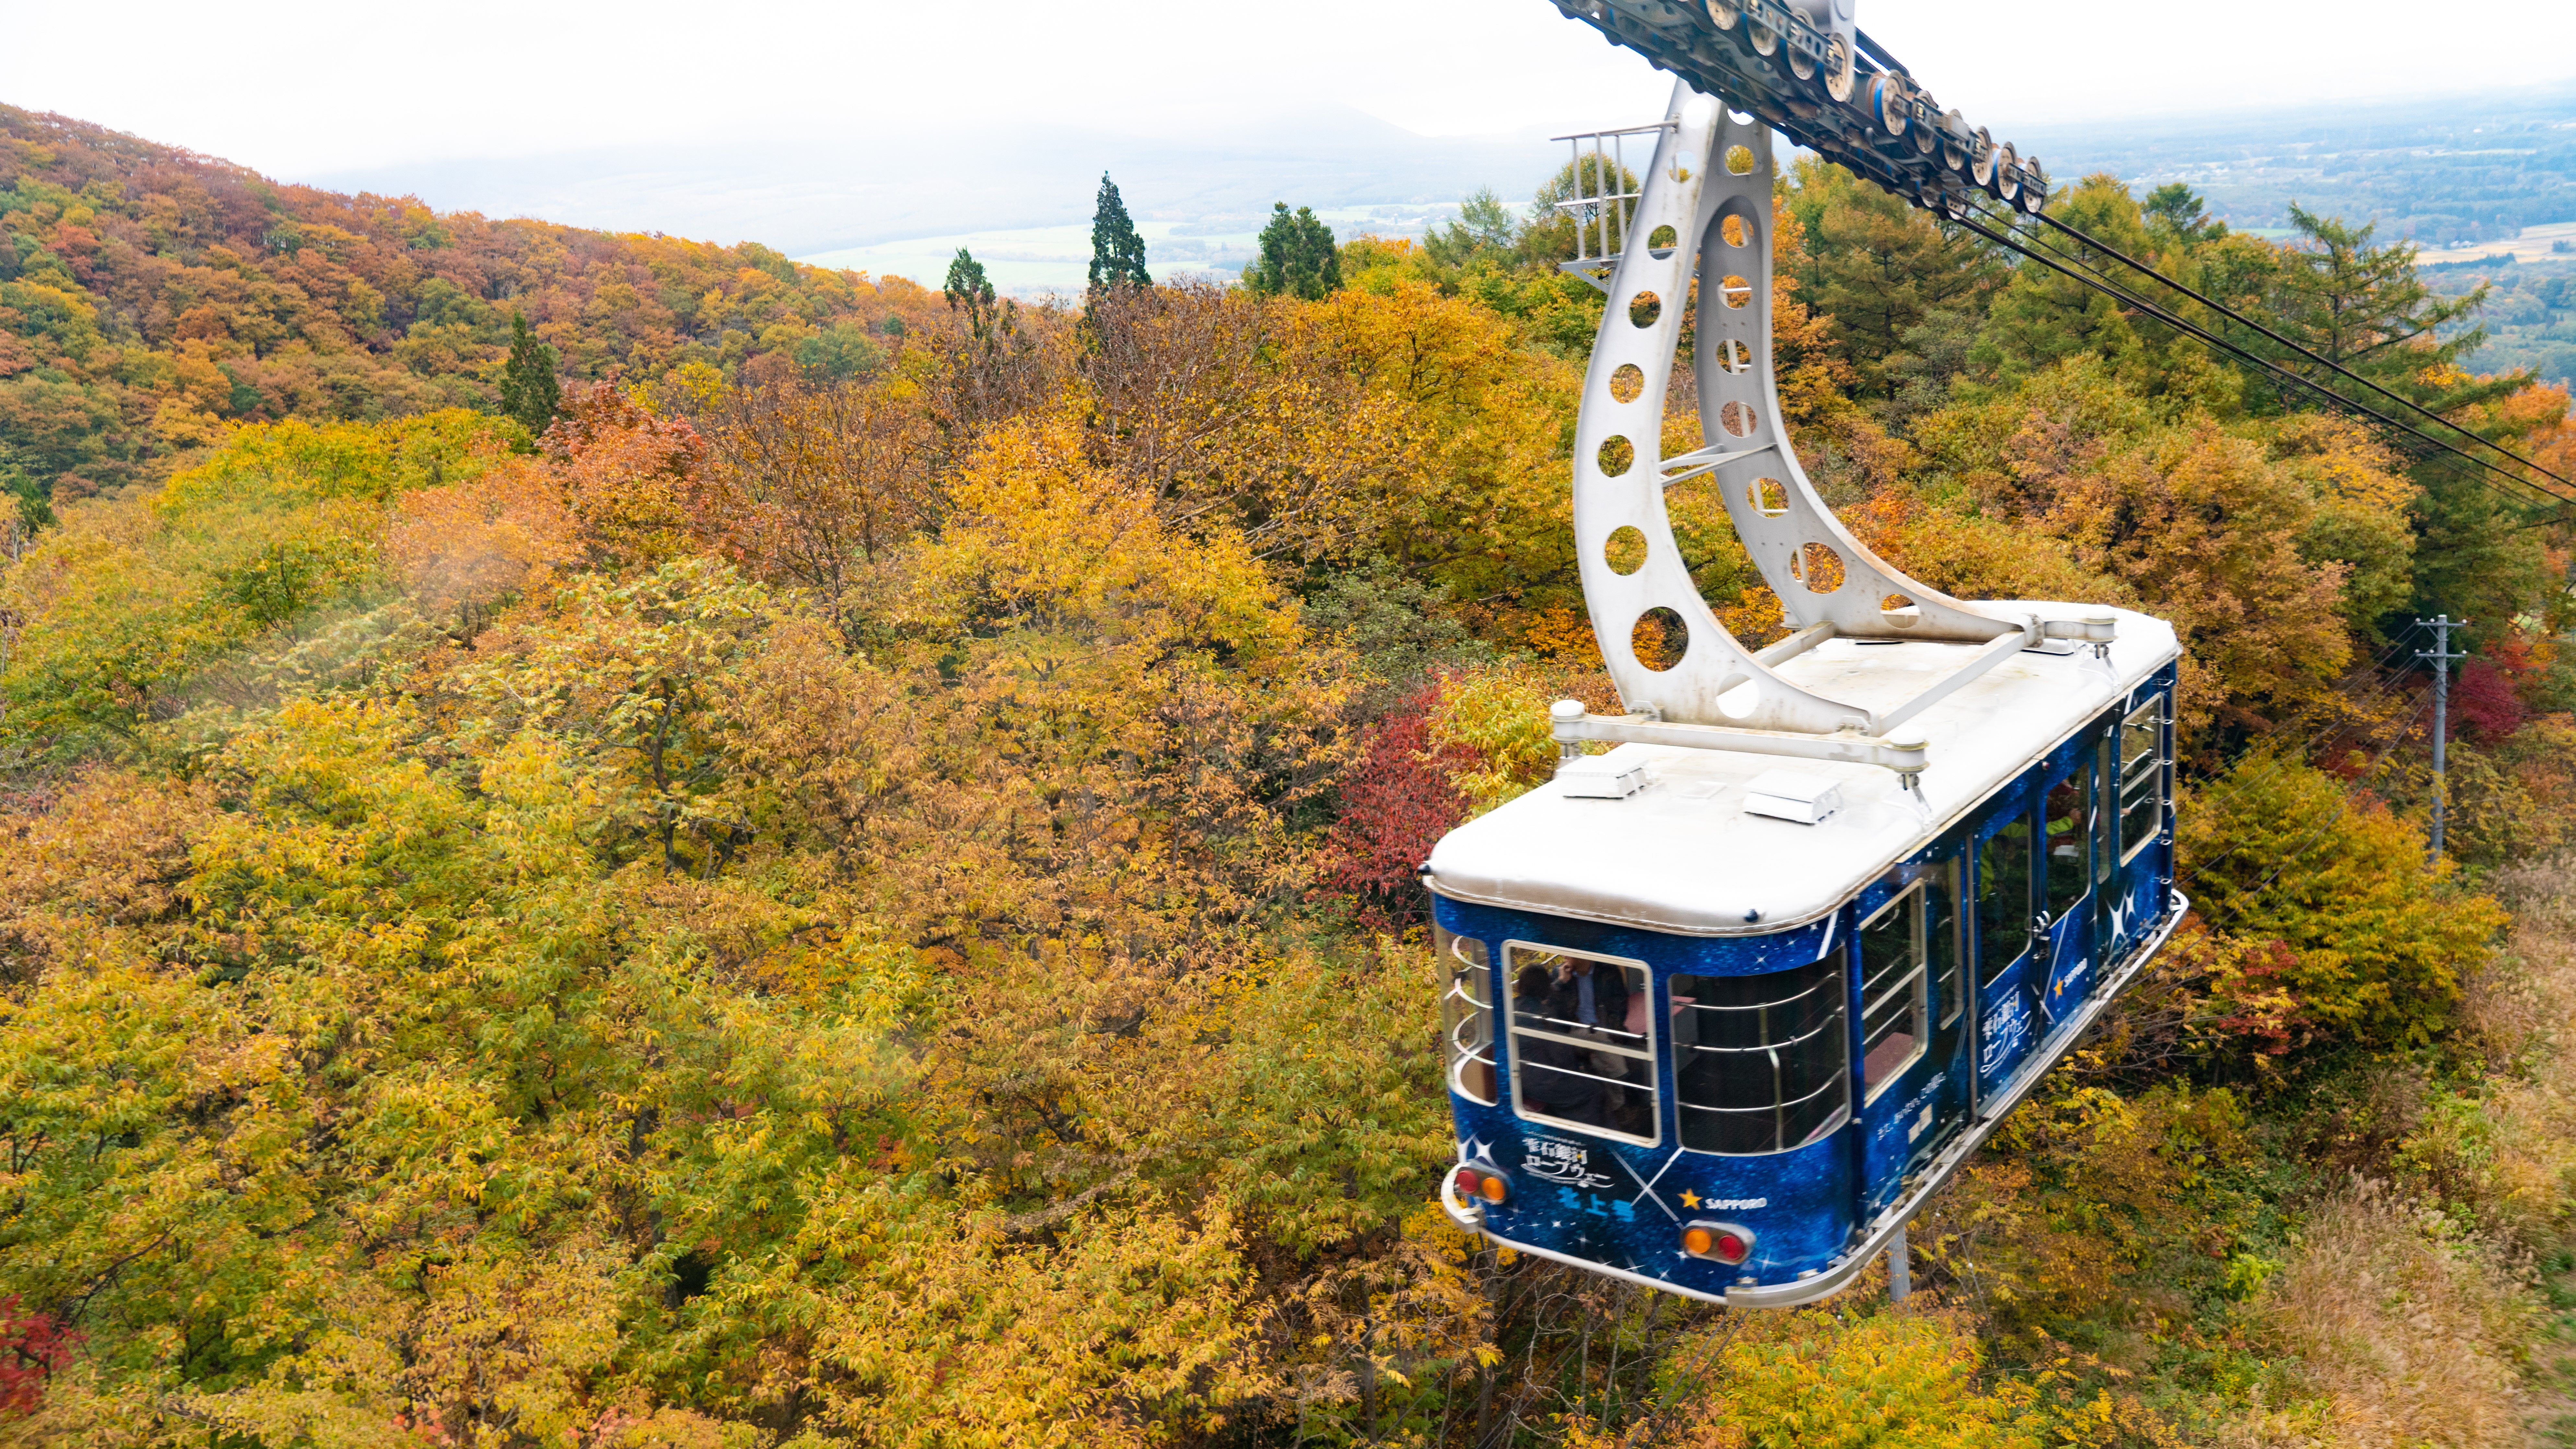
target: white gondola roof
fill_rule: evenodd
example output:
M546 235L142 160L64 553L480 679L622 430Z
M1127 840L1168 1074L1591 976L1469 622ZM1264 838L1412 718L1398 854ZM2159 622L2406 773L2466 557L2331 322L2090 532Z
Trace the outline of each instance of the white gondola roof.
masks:
M1554 780L1447 834L1431 853L1429 882L1450 898L1692 935L1766 934L1812 920L1953 825L2080 725L2126 695L2177 654L2176 635L2161 619L2109 610L2118 618L2107 667L2086 648L2062 655L2024 650L1913 719L1930 745L1919 808L1886 768L1729 751L1627 743L1615 747L1610 758L1644 764L1646 786L1622 799L1574 797ZM1912 641L1880 644L1836 637L1775 667L1780 675L1805 688L1865 708L1893 708L1958 666L1976 646ZM1821 823L1805 824L1746 812L1747 785L1783 768L1839 782L1842 809ZM2106 612L2102 607L2039 602L1983 605L1999 614L2076 620Z

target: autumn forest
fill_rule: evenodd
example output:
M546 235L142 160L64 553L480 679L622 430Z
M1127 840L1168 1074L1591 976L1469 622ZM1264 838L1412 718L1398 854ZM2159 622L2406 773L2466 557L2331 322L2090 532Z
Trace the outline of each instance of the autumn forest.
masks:
M1287 197L1240 286L1158 279L1105 178L1090 288L1061 303L1005 297L962 252L939 289L655 234L614 235L315 190L75 120L0 106L0 1184L0 1442L296 1449L893 1446L2478 1446L2570 1441L2576 1423L2576 516L2283 391L2267 374L1806 159L1776 192L1781 388L1809 474L1871 548L1954 595L2110 602L2172 619L2181 636L2182 868L2196 912L2139 986L1913 1226L1915 1296L1892 1306L1882 1274L1814 1309L1729 1313L1492 1248L1450 1225L1434 1198L1453 1151L1417 865L1442 832L1549 777L1548 700L1615 707L1575 577L1568 494L1574 414L1602 293L1572 274L1565 173L1519 210L1483 193L1428 238L1337 237ZM2545 470L2576 475L2566 391L2466 369L2481 297L2431 291L2410 248L2321 214L2281 242L2229 231L2187 189L2064 184L2051 212ZM1703 595L1742 640L1778 639L1783 617L1712 495L1678 486L1669 501ZM2450 684L2445 850L2431 855L2430 613L2470 619ZM1664 453L1700 445L1684 353Z

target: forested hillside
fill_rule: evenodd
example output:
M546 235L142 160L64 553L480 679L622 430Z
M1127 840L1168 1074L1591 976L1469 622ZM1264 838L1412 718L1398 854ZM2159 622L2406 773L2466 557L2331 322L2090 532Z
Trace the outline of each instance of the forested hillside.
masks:
M0 469L76 497L167 477L174 460L243 421L377 419L455 407L490 409L515 315L558 352L567 378L647 380L693 363L729 369L771 353L840 377L875 358L874 336L937 303L917 288L801 267L759 244L725 248L654 236L601 234L535 222L433 214L414 199L340 195L273 183L242 168L54 117L0 108Z
M1452 1147L1415 866L1440 832L1547 777L1547 700L1613 702L1579 601L1566 501L1573 414L1600 293L1560 271L1568 225L1482 199L1424 244L1357 238L1320 254L1290 212L1255 288L1153 285L1114 255L1079 308L1014 306L962 255L943 294L790 266L764 250L591 234L309 192L61 119L0 111L0 394L21 503L0 581L0 1437L91 1446L1482 1445L2512 1445L2563 1432L2576 1379L2576 679L2569 523L2279 395L2197 344L1811 164L1777 194L1782 385L1810 471L1870 545L1953 593L2124 603L2174 620L2184 642L2186 926L2146 981L1915 1225L1917 1296L1892 1310L1877 1278L1816 1310L1729 1314L1478 1246L1433 1201ZM2470 298L2433 297L2406 253L2322 217L2286 246L2229 233L2178 186L2141 198L2098 176L2052 202L2096 235L2561 473L2576 473L2565 392L2462 370ZM1782 620L1713 497L1683 486L1671 506L1707 598L1747 640ZM2454 691L2449 853L2427 853L2427 610L2472 620ZM1665 453L1698 444L1684 376Z

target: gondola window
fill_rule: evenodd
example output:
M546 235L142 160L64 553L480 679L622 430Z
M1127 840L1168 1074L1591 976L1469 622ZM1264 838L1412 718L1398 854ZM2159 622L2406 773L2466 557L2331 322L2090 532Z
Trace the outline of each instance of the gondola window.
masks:
M1947 1028L1964 1009L1964 992L1960 984L1963 943L1958 916L1958 889L1961 866L1956 857L1942 862L1922 879L1927 896L1928 921L1927 942L1932 964L1932 989L1933 1013L1941 1026Z
M2070 778L2048 790L2044 811L2047 835L2046 904L2051 920L2064 916L2087 892L2094 799L2092 786L2093 760L2088 756L2080 760Z
M2163 820L2163 777L2160 740L2164 695L2159 692L2126 716L2119 731L2121 840L2123 862L2155 840Z
M1845 1121L1849 1110L1849 1048L1842 955L1838 953L1808 966L1752 976L1671 976L1679 1129L1683 1147L1702 1152L1749 1155L1789 1150L1826 1137Z
M1505 949L1514 1108L1523 1117L1650 1144L1658 1140L1659 1124L1650 984L1643 964L1523 943L1507 943Z
M1862 926L1859 938L1863 970L1863 1076L1865 1089L1872 1098L1926 1052L1929 1033L1927 888L1921 881L1906 888Z
M2027 816L2018 815L1980 846L1977 879L1978 930L1985 983L1990 985L2027 950L2032 937L2032 860L2034 833Z
M1485 942L1471 937L1461 937L1434 926L1435 955L1442 990L1443 1030L1451 1089L1489 1106L1497 1100L1497 1074L1494 1053L1489 956Z

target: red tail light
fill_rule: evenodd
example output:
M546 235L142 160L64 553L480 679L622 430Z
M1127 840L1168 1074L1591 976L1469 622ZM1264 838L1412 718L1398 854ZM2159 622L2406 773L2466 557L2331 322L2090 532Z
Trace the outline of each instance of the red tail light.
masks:
M1504 1202L1509 1194L1508 1183L1499 1172L1486 1165L1466 1165L1458 1168L1454 1176L1454 1183L1461 1198L1496 1204Z
M1742 1264L1749 1258L1754 1242L1754 1235L1750 1230L1734 1224L1699 1221L1688 1224L1681 1234L1681 1245L1685 1254L1733 1266Z

